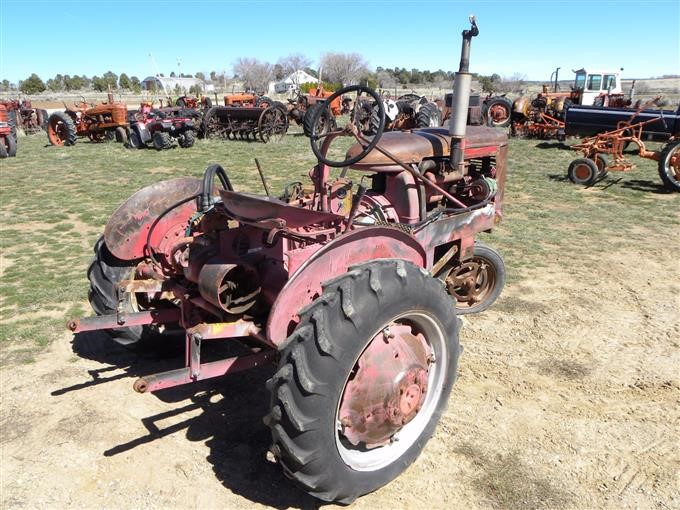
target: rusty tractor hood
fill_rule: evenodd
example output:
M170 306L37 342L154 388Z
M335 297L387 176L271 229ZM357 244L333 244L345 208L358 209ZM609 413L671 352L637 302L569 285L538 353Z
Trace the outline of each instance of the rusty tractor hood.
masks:
M441 128L429 128L410 131L398 131L384 133L379 142L379 146L396 156L405 164L418 164L424 159L450 156L450 136L447 128ZM494 128L479 126L468 126L466 136L466 149L478 149L488 147L493 148L497 151L500 147L507 144L507 134ZM389 158L374 148L366 157L352 167L353 169L364 170L401 171L402 169ZM354 143L347 152L347 158L358 155L362 149L360 143Z

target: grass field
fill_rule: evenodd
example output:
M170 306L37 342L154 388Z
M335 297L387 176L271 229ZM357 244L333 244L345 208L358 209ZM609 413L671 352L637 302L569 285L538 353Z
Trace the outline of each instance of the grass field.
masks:
M92 247L113 210L134 191L155 181L181 176L200 176L207 165L218 162L226 168L237 190L262 192L253 158L258 157L274 190L281 192L285 183L304 179L314 162L307 139L294 129L281 143L271 144L201 140L191 149L129 151L117 144L94 144L81 139L74 147L62 148L47 146L45 136L20 137L18 157L2 160L0 203L2 214L1 240L2 258L2 279L0 286L1 339L4 356L26 361L62 334L66 317L88 314L86 270ZM576 187L565 179L567 165L576 155L559 144L524 140L511 140L506 220L492 237L492 242L504 253L511 283L520 281L526 268L543 266L558 256L566 272L597 258L599 253L580 249L591 239L603 239L602 250L644 240L643 234L636 234L642 226L670 235L678 230L677 201L662 188L654 162L633 157L640 168L628 174L617 174L587 190Z
M677 443L680 347L679 194L664 190L654 162L629 155L639 167L631 173L615 174L587 189L568 182L565 169L576 154L556 142L510 140L505 219L494 232L480 237L503 254L509 272L506 287L498 302L487 312L466 317L461 335L465 350L449 408L420 459L396 481L356 502L354 508L621 508L680 507L677 489L678 456ZM167 395L133 395L130 387L133 376L155 371L143 359L105 347L94 355L65 330L66 318L88 315L86 270L94 244L117 205L142 186L177 176L200 176L210 163L223 164L237 190L262 192L253 158L258 158L276 193L289 181L303 180L314 162L307 140L294 128L280 144L198 140L192 149L130 151L117 144L93 144L82 140L70 148L48 147L45 136L20 137L18 157L0 160L0 330L1 424L0 507L251 508L256 504L279 508L317 508L317 503L286 482L279 468L264 460L270 433L260 420L268 410L263 374L254 373L178 389Z

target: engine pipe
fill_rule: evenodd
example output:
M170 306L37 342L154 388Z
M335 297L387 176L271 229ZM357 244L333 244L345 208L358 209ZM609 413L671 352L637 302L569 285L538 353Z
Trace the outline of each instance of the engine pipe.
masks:
M475 18L472 14L470 17L471 29L462 31L462 44L459 70L455 75L451 108L453 112L452 116L449 122L449 133L452 137L451 144L451 157L450 155L451 166L456 169L461 169L464 159L464 142L466 131L472 75L469 72L469 64L471 39L479 34Z

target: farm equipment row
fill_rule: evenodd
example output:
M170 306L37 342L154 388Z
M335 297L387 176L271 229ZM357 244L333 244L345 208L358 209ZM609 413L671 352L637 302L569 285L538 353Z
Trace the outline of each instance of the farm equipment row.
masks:
M507 170L507 137L503 132L482 126L466 127L470 80L468 65L471 39L479 33L473 17L470 29L463 32L463 48L453 101L458 106L448 127L385 133L386 117L382 100L375 91L362 86L345 87L329 96L311 118L310 144L317 159L309 185L295 184L280 198L272 197L264 175L260 173L267 196L235 191L226 171L219 165L208 166L202 179L182 178L156 183L135 193L114 212L94 250L96 254L89 268L90 301L97 316L70 322L73 333L104 329L121 344L136 344L168 327L185 331L184 367L139 378L133 388L142 394L224 375L269 363L278 365L267 384L271 397L265 422L271 430L272 454L289 478L318 499L347 503L390 482L416 459L433 433L456 378L460 351L458 313L481 311L492 304L503 288L505 270L499 253L475 241L476 234L491 230L502 217L503 192ZM376 134L367 138L353 115L345 126L322 132L321 117L330 117L334 101L346 94L367 95L379 106ZM239 349L240 355L207 362L202 346L221 340ZM331 159L331 145L343 136L356 140L343 159ZM367 177L356 184L343 172L331 179L332 168L350 168ZM263 110L285 114L286 110L272 104ZM239 107L240 111L255 116L257 107ZM223 110L228 124L230 110Z
M630 119L618 122L615 129L586 138L579 143L571 146L572 149L582 153L583 157L575 160L568 167L568 178L576 184L591 185L606 176L608 172L627 172L635 169L635 165L627 159L623 152L627 146L632 144L637 147L637 155L642 158L658 161L658 173L665 187L670 191L680 192L680 106L676 112L659 112L654 116L645 120L635 119L641 111L636 111ZM649 151L644 143L644 139L658 139L659 133L665 132L657 127L656 137L644 133L655 125L664 127L666 133L674 133L665 137L666 143L657 151Z

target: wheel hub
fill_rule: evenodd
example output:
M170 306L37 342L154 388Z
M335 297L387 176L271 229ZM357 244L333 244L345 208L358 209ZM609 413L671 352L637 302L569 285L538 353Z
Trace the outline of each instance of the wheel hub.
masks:
M414 419L424 402L428 387L429 366L433 359L423 335L413 331L411 325L392 323L379 332L371 341L356 364L344 391L339 410L340 427L345 438L355 446L362 443L368 448L374 448L396 440L396 433L405 425Z

